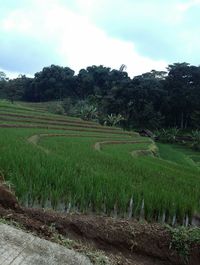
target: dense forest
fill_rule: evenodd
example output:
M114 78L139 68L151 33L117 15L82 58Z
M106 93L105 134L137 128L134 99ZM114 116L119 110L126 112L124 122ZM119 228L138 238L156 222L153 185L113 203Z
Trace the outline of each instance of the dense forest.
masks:
M105 117L109 117L110 121L118 119L123 127L128 128L142 128L146 127L154 129L174 127L183 129L200 128L200 66L194 66L187 63L175 63L167 67L166 72L153 70L135 77L131 79L125 71L125 66L123 65L117 70L102 66L90 66L85 69L81 69L77 75L71 68L53 65L43 68L42 72L37 72L33 78L29 78L24 75L19 76L18 78L9 80L3 72L0 72L0 98L5 98L11 101L19 100L33 102L57 101L62 102L61 106L67 114L72 115L76 112L82 113L86 119L97 119L101 123L105 122Z

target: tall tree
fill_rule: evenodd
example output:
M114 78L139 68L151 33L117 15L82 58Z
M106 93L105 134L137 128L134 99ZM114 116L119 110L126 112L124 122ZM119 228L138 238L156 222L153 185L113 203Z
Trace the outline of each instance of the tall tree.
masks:
M191 116L198 104L197 102L200 98L199 97L199 93L200 85L199 87L200 77L200 72L198 67L191 66L187 63L176 63L168 66L169 72L165 83L165 87L168 93L168 104L170 107L170 111L166 110L168 111L164 114L167 118L167 122L169 126L176 126L182 128L186 128L191 125Z
M67 67L62 67L54 65L49 66L51 67L45 67L42 71L35 74L34 82L32 88L34 96L33 101L45 101L58 99L61 100L66 97L71 96L73 95L74 83L74 71Z
M6 96L5 89L6 91L6 85L8 81L8 79L6 75L3 71L0 71L0 98L5 98Z

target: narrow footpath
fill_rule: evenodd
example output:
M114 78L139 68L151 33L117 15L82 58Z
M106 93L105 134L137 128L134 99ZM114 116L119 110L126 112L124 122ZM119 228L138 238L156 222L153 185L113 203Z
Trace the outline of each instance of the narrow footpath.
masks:
M74 251L55 243L42 239L31 234L4 224L0 224L0 265L92 265L88 258Z

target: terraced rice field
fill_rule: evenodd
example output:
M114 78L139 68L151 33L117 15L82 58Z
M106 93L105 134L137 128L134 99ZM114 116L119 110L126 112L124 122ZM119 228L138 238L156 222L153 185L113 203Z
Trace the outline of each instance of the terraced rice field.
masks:
M8 182L13 185L18 197L23 204L32 207L45 207L65 211L94 212L113 216L144 218L151 220L182 223L187 219L191 220L193 214L200 211L200 180L199 153L165 145L156 145L151 139L140 137L137 133L124 131L118 128L105 127L92 122L83 121L79 119L58 115L51 114L26 105L13 105L6 102L0 102L0 146L1 150L0 161L0 171Z

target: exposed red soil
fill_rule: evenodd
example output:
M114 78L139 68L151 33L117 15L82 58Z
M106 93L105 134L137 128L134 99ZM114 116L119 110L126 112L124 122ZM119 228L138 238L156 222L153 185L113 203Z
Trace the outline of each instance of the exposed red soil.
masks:
M15 210L20 209L20 207L14 193L10 188L5 182L4 177L0 175L0 205L6 208L14 209Z
M121 264L150 265L167 265L174 264L179 265L184 264L176 252L169 248L171 237L169 231L165 228L158 224L149 224L136 221L125 220L99 216L79 214L62 214L51 211L23 208L18 205L16 207L16 199L9 191L8 195L8 189L1 184L0 195L1 200L0 209L0 217L9 220L13 220L22 225L28 230L32 231L45 238L50 240L53 235L52 226L60 234L72 239L81 240L83 244L89 245L94 248L103 250L108 256L112 258L115 263L113 264ZM200 246L193 246L189 262L190 265L198 265L200 258Z
M5 186L4 185L0 185L0 203L3 207L7 207L13 209L18 209L19 207L18 203L15 197L9 189Z
M70 131L76 131L76 129L71 127L72 128L66 128L50 126L31 125L17 124L0 124L0 128L28 128L45 129L61 130ZM78 131L87 132L94 132L107 133L121 135L131 135L131 133L127 132L122 132L114 131L110 130L110 131L102 129L88 130L89 129L84 130L83 128L79 129L78 130Z

